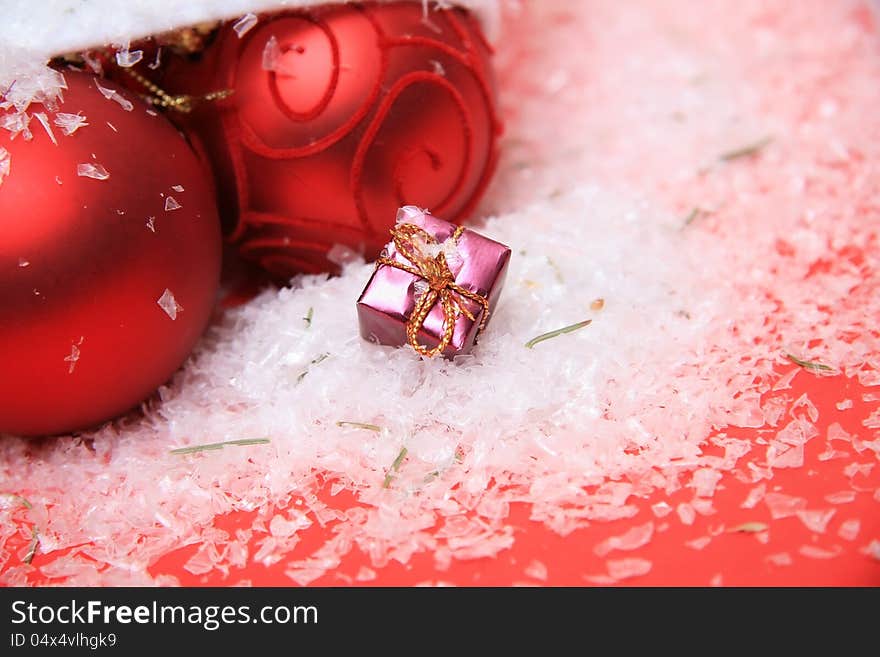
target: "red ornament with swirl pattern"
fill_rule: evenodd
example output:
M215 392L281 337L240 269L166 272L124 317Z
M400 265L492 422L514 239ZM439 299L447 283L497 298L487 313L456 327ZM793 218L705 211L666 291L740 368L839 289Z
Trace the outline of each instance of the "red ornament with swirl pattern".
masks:
M228 234L243 255L279 277L335 269L326 254L337 243L375 257L385 243L399 206L409 204L427 208L453 221L461 221L476 204L494 168L500 126L494 111L495 97L488 46L473 15L461 9L423 11L420 1L346 6L335 5L262 17L256 26L240 36L227 24L198 61L172 61L160 82L168 93L202 94L219 89L232 90L229 98L200 105L176 119L202 142L215 170L220 208Z

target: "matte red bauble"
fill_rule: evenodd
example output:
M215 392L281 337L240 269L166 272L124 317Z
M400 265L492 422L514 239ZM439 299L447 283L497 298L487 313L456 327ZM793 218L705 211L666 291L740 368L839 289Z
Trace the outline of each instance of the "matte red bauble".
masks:
M0 145L7 172L0 186L0 433L29 435L62 433L90 427L132 408L165 382L187 357L210 317L218 287L221 247L220 227L209 177L183 136L163 117L114 84L82 73L65 72L64 102L57 107L30 106L32 140L21 135Z
M223 101L205 102L179 120L202 140L215 168L221 215L232 240L239 242L241 252L278 276L334 269L326 254L337 243L374 257L386 242L399 205L417 205L453 221L461 221L474 206L493 171L499 127L494 110L495 100L489 50L475 18L462 9L424 11L421 1L327 6L310 10L265 16L241 37L227 24L197 62L174 61L159 84L169 93L195 95L230 89L233 93Z

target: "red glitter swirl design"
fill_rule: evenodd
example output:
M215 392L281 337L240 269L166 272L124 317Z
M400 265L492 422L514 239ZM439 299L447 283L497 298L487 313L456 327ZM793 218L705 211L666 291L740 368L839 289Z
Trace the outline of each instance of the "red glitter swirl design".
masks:
M270 86L273 98L278 106L291 121L308 121L317 117L324 111L331 100L339 77L339 47L332 32L322 23L317 23L318 27L325 33L332 49L331 76L330 81L320 100L312 109L305 111L297 111L288 105L279 87L278 77L279 73L274 71L269 73ZM294 46L279 49L279 53L284 56L292 52L301 54L305 51L303 46Z

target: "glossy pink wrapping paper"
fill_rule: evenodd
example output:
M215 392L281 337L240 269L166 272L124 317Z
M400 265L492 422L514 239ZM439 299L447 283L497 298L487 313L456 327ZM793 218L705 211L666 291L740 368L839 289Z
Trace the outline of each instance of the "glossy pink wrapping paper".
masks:
M399 346L406 344L406 324L415 306L419 277L390 266L379 266L368 282L357 303L360 332L364 339L386 345ZM448 264L457 285L486 297L489 301L490 315L494 310L504 282L511 253L508 247L466 228L457 241L458 258L449 259ZM474 346L484 310L479 303L467 300L466 305L475 318L474 322L462 314L457 315L452 341L442 354L447 357L468 353ZM441 244L453 235L456 226L426 213L409 213L405 222L417 225L433 236ZM444 315L440 304L436 302L419 333L419 343L433 348L439 344L443 329ZM385 256L409 264L391 241L385 248Z

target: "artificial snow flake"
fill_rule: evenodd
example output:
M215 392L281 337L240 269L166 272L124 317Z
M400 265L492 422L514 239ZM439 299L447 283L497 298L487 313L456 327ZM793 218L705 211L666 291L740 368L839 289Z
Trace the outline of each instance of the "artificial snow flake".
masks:
M272 35L265 44L262 56L262 68L267 71L275 71L278 65L278 61L281 56L280 46L279 45L276 37Z
M772 440L768 446L766 452L766 456L767 464L773 468L794 468L801 467L804 463L804 444L798 444L794 445L778 440Z
M93 57L87 52L83 52L81 55L85 64L88 66L89 70L97 76L103 76L104 71L101 60L97 57Z
M161 46L157 48L155 57L153 62L147 65L150 69L154 70L158 69L161 64L162 47Z
M134 106L129 100L115 90L101 86L101 85L96 78L95 85L98 90L104 97L117 103L126 111L132 111Z
M763 499L769 510L773 519L780 519L797 515L797 512L806 509L807 502L804 498L773 492L767 494Z
M89 125L86 118L79 113L75 114L62 112L58 112L55 116L54 124L59 127L65 136L69 136L73 134L80 128Z
M86 163L81 163L77 165L77 175L81 177L85 177L103 181L108 179L110 176L109 172L100 164Z
M594 547L594 551L599 557L603 557L614 550L633 550L645 545L650 541L654 531L654 523L650 521L648 523L636 526L618 536L612 536L602 541Z
M741 508L751 509L755 507L764 497L766 493L766 484L763 483L750 490L745 500L740 504Z
M84 341L84 337L80 337L79 342L71 345L71 353L62 360L69 363L68 373L73 374L77 363L80 358L80 347Z
M143 58L143 51L139 50L129 51L127 48L116 52L116 61L119 66L123 68L128 68L133 66L140 62Z
M371 581L377 579L377 575L375 571L365 566L361 566L361 567L355 577L355 580L360 582Z
M845 490L825 495L825 500L832 504L844 504L853 502L856 498L856 491L850 490Z
M843 428L839 423L836 422L829 425L827 432L827 438L828 442L837 440L838 441L851 442L853 436Z
M23 112L18 113L11 113L0 116L0 128L5 129L11 133L10 139L15 139L18 135L22 135L25 140L31 139L32 137L29 127L31 116Z
M702 497L711 497L714 493L717 484L722 477L722 473L712 468L702 468L695 471L692 476L691 486L695 489L695 495Z
M866 419L862 421L863 426L872 429L876 429L880 428L880 408L878 408L870 415Z
M824 533L830 520L836 512L835 508L825 510L797 510L795 514L811 532Z
M860 531L861 523L858 518L853 518L845 521L841 524L838 530L838 536L848 541L852 541L856 539Z
M843 472L847 477L851 479L860 474L865 477L869 476L874 467L874 463L860 463L854 462L844 467Z
M50 124L48 118L46 114L42 112L35 112L34 115L38 120L41 124L51 140L56 146L58 143Z
M8 151L4 148L0 146L0 184L2 184L4 179L9 175L11 166L11 157Z
M155 216L149 216L146 221L146 225L149 230L154 233L156 232L155 223Z
M525 575L534 579L542 581L546 581L548 577L548 570L545 564L537 560L533 560L524 570Z
M295 72L287 62L276 37L273 35L266 42L262 55L262 68L267 71L273 72L293 77Z
M233 29L239 38L241 38L258 23L258 17L252 13L247 13L233 24Z
M793 562L790 554L786 552L772 554L765 558L767 562L777 566L790 566Z
M681 522L686 525L691 525L695 522L696 513L694 507L688 503L681 503L675 508Z
M711 537L707 536L703 536L685 542L685 545L695 550L701 550L705 548L711 541Z
M171 211L176 210L183 206L173 198L175 197L168 196L165 200L164 209L167 212Z
M609 576L616 580L620 580L640 576L648 573L652 567L652 562L639 558L627 558L616 560L608 560L606 564Z
M800 554L806 557L816 559L831 559L840 555L842 551L842 547L835 545L830 551L813 545L802 545L798 550Z
M833 449L829 443L823 452L817 455L817 459L821 462L824 462L833 459L845 458L851 455L848 452L840 450Z
M157 301L158 304L162 309L170 318L172 320L176 320L177 314L185 309L177 302L172 292L166 288L161 297Z
M174 191L180 193L184 192L184 188L183 186L178 184L179 185L174 185L170 188Z
M67 85L62 73L48 66L41 66L31 70L30 74L17 77L13 83L4 89L0 98L0 109L12 109L16 113L24 113L32 103L38 103L51 110L55 107Z

